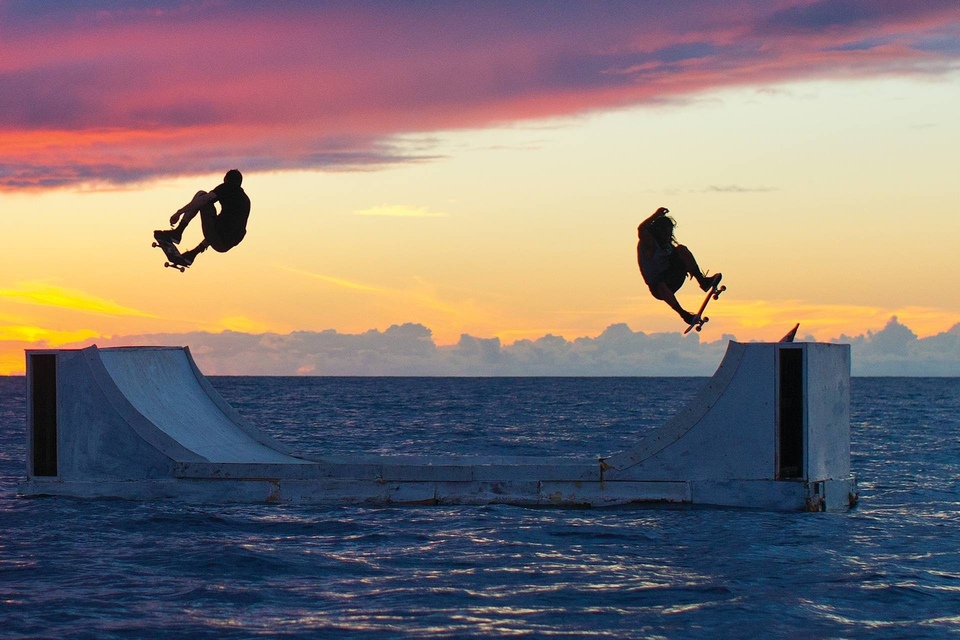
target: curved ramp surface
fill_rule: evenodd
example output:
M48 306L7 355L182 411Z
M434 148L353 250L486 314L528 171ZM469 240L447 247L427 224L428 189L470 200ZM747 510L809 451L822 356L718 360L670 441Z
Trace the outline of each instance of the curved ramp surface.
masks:
M693 399L665 424L645 437L634 447L605 459L605 468L609 470L624 471L642 465L681 441L708 416L713 408L724 399L741 366L746 350L746 345L731 342L723 359L714 375ZM764 377L751 378L752 392L759 395L758 382L765 381ZM729 425L735 422L729 414L725 419L725 424ZM737 405L741 413L747 405L742 402Z
M288 463L306 462L275 450L276 444L269 446L252 435L250 426L238 422L243 419L236 415L226 415L225 410L228 406L205 381L201 379L187 351L181 348L166 348L132 347L99 350L101 360L112 380L123 395L141 415L180 445L211 462Z

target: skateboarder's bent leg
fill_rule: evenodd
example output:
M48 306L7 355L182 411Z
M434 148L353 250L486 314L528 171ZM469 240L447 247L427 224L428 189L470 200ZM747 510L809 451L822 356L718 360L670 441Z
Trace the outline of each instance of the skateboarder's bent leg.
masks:
M223 253L235 246L225 241L218 229L217 223L218 215L215 207L212 202L199 208L199 212L204 238L198 246L193 249L182 254L185 260L192 264L196 257L208 248L213 248L215 251Z
M178 244L182 240L183 232L192 220L200 211L201 207L192 208L188 204L183 211L182 218L170 235L171 239ZM195 195L191 203L199 197L207 194L206 191L200 190ZM212 207L212 204L206 206Z
M662 300L667 303L670 307L678 313L685 323L691 324L696 315L685 310L678 301L675 295L675 291L664 281L661 281L654 286L650 286L650 291L655 298Z
M695 279L696 279L702 291L707 291L715 284L719 282L721 274L716 274L710 277L704 275L691 251L684 245L675 245L675 252L681 260L688 274Z
M650 278L647 282L650 291L654 298L664 301L673 309L689 324L694 316L683 308L677 300L675 293L683 286L688 274L679 252L673 252L670 256L666 270L656 276Z
M223 253L232 248L233 244L226 241L218 226L218 216L215 208L212 203L201 208L200 212L202 228L205 242L207 246L212 247L215 251Z
M695 279L702 285L704 277L695 258L690 250L684 245L680 244L675 246L675 251L682 262L688 274Z

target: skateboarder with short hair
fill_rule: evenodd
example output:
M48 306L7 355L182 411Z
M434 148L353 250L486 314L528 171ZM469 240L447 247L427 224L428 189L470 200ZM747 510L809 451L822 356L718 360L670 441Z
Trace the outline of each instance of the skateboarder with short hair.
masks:
M198 246L182 254L181 258L185 266L190 266L198 255L210 247L219 252L225 252L240 243L246 233L246 226L250 210L250 200L242 188L242 173L236 169L231 169L225 175L222 183L209 192L199 191L189 203L177 211L170 219L171 226L177 225L174 229L154 231L154 236L158 243L169 243L180 244L184 230L199 212L204 238ZM220 202L219 215L214 204Z
M672 217L668 216L669 210L661 206L638 226L638 236L637 255L640 271L652 295L656 298L665 302L678 313L685 323L692 324L698 315L686 311L677 300L675 294L681 287L688 276L696 279L701 289L706 292L721 282L722 274L718 273L712 276L706 276L700 269L691 251L685 246L677 243L673 233L676 222Z

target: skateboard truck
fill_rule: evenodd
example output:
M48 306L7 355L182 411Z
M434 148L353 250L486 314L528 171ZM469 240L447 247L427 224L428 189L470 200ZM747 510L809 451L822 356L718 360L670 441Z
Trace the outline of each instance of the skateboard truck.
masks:
M178 269L181 273L185 271L188 266L182 262L182 257L180 252L176 245L171 242L162 241L155 239L151 246L155 248L158 247L162 249L167 259L164 263L164 267L173 268Z

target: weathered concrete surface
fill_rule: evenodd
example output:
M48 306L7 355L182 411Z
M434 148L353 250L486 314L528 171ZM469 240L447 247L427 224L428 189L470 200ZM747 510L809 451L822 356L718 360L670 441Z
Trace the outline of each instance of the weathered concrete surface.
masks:
M603 506L636 503L678 503L788 510L846 509L856 498L856 482L849 468L849 346L817 344L732 344L716 373L696 398L670 421L629 450L605 458L441 457L408 456L305 459L249 424L219 396L197 368L186 348L135 348L28 351L28 478L18 487L21 495L66 495L91 498L174 499L189 501L380 504L510 504L532 506ZM778 478L778 360L781 349L800 349L803 356L804 471L800 477ZM56 475L36 475L33 471L34 451L34 422L31 356L52 354L56 360Z
M178 349L142 349L100 350L100 358L109 375L123 396L137 412L163 433L185 448L211 462L280 463L304 463L282 452L283 445L270 439L249 424L219 396L195 366L187 350Z

